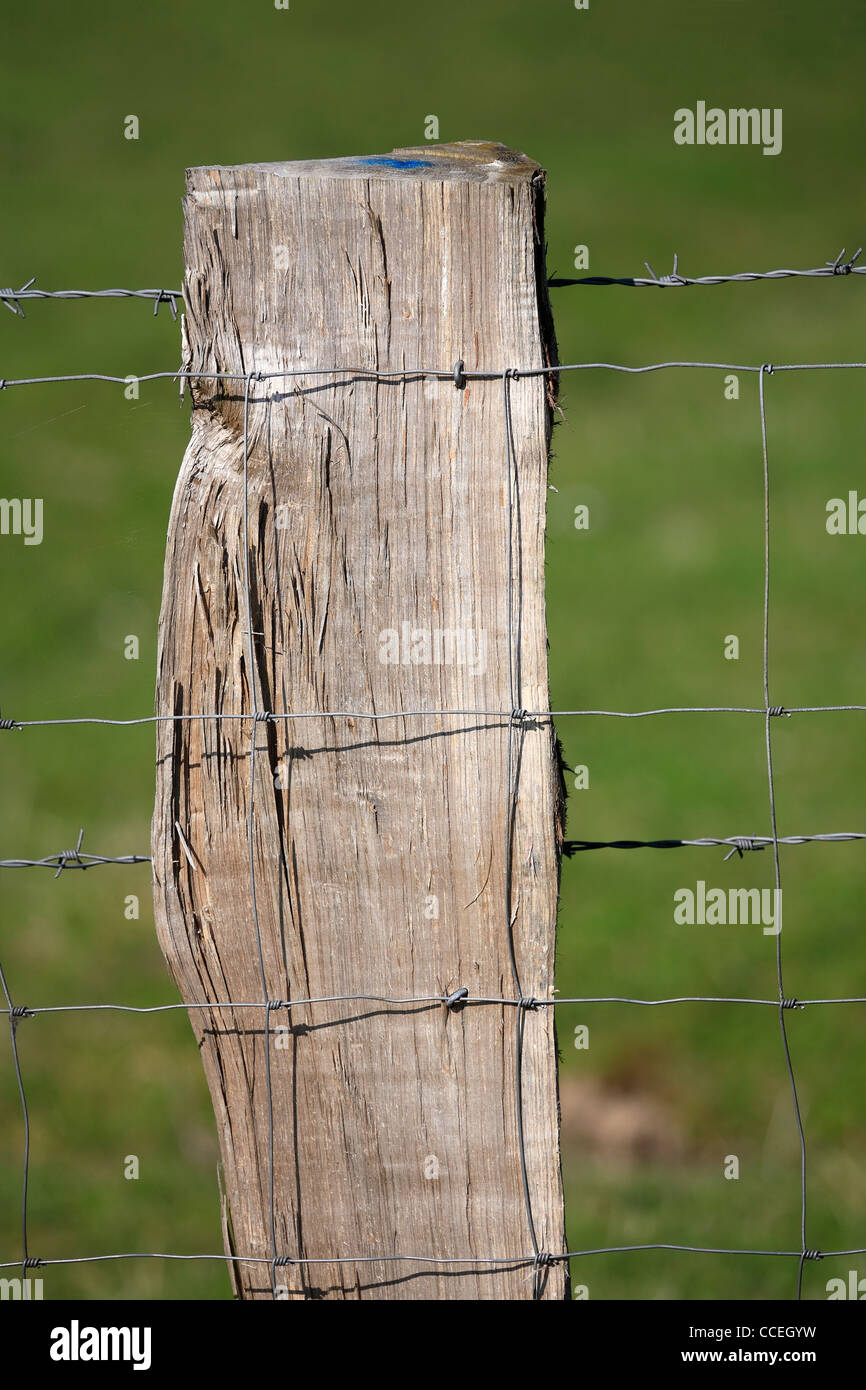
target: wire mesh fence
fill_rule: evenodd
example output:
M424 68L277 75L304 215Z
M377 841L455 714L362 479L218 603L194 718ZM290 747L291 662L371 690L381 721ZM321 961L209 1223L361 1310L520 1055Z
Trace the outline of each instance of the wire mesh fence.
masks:
M523 993L513 934L512 870L515 819L524 739L555 719L596 717L630 719L691 714L743 714L763 719L769 834L650 840L569 840L561 846L565 856L601 849L722 848L729 857L771 849L775 891L782 894L780 846L861 841L866 832L854 831L781 836L778 831L772 733L773 720L823 712L866 711L866 704L780 706L771 700L771 479L766 400L767 380L777 373L865 369L866 361L740 364L677 360L634 366L604 362L579 362L540 367L503 366L493 371L472 371L460 360L451 365L386 371L351 365L286 371L199 373L182 369L142 373L135 381L218 381L243 385L243 516L245 639L251 671L255 669L251 592L248 500L249 424L251 403L267 399L270 384L289 379L324 378L451 382L458 390L468 381L502 382L502 438L507 516L508 707L495 709L281 710L259 708L254 681L251 685L251 707L244 713L201 712L120 719L89 717L33 719L5 716L0 729L10 734L54 726L101 725L121 727L182 721L239 721L249 724L249 787L247 829L251 915L262 995L260 999L172 1003L140 1007L111 1002L44 1006L16 1003L1 963L0 977L23 1124L21 1256L0 1262L0 1270L135 1259L210 1260L268 1266L272 1297L279 1297L278 1270L286 1266L414 1263L419 1266L526 1268L534 1299L543 1297L546 1269L590 1256L648 1250L787 1258L796 1262L796 1298L801 1298L806 1261L866 1253L866 1249L825 1250L808 1238L806 1137L785 1015L820 1006L866 1003L866 996L802 998L785 993L781 929L775 932L775 996L766 998L688 993L662 999L612 995L538 998ZM756 376L763 501L762 701L756 705L675 706L653 709L525 709L522 702L519 642L520 571L511 561L520 526L515 507L518 461L512 423L512 394L522 380L593 370L640 374L683 369L746 373ZM512 993L471 994L467 987L404 996L364 992L319 997L272 998L266 975L257 899L255 777L258 728L260 724L326 719L372 722L483 719L506 732L505 804L505 891L502 914L513 986ZM615 1003L644 1007L665 1007L688 1002L776 1008L783 1064L798 1136L799 1158L799 1240L789 1249L735 1248L661 1242L562 1250L545 1250L537 1237L524 1134L522 1065L525 1031L539 1010L577 1004ZM271 1017L284 1011L344 1001L376 1002L397 1008L427 1006L452 1012L481 1007L514 1011L513 1083L517 1123L517 1147L527 1240L525 1258L434 1256L423 1251L385 1254L335 1252L315 1259L280 1249L276 1234L274 1129L270 1063ZM153 1014L179 1010L260 1010L264 1030L269 1132L270 1255L129 1251L60 1258L31 1254L29 1235L30 1117L17 1037L20 1024L46 1014L106 1012ZM866 270L842 252L835 260L813 270L680 278L675 257L673 274L665 277L552 279L550 285L594 284L671 287L731 281L863 274ZM0 301L22 318L21 299L137 298L169 304L173 317L182 292L161 290L37 291L31 280L18 291L0 289ZM67 870L150 862L147 855L102 856L83 851L83 830L75 847L36 859L0 859L0 869L50 867L56 879ZM125 385L131 378L101 373L78 373L40 377L0 378L0 389L57 382L98 381Z

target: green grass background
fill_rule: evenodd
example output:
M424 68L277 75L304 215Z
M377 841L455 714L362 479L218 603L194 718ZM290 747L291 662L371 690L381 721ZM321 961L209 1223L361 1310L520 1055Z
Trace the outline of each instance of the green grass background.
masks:
M639 3L438 3L250 3L56 6L37 0L6 15L0 95L4 195L0 281L17 286L33 274L42 288L180 285L181 187L184 166L379 152L423 141L425 116L438 115L441 139L494 138L527 151L548 169L549 271L569 275L576 243L588 243L593 273L667 272L675 249L685 275L819 264L866 237L861 152L865 13L857 0ZM644 708L657 704L761 704L762 470L756 378L742 376L740 401L725 401L719 373L671 372L638 379L591 372L564 377L549 496L548 597L553 702L560 707ZM47 499L43 546L0 540L0 700L3 716L135 715L150 712L166 516L189 425L171 383L157 383L129 403L116 387L74 384L13 389L0 396L0 492ZM606 1094L666 1105L683 1143L678 1161L606 1162L587 1144L566 1149L571 1247L660 1241L795 1249L798 1244L798 1154L775 1011L691 1004L657 1011L602 1004L559 1011L564 1079L594 1077ZM220 1250L214 1128L198 1057L183 1014L151 1019L119 1014L41 1017L18 1032L32 1115L31 1252L48 1256L133 1250ZM866 539L826 536L825 501L866 485L864 381L859 372L777 376L766 384L773 484L772 698L782 704L866 702ZM771 885L771 855L723 864L720 850L585 854L564 866L557 983L563 994L775 993L773 940L752 929L675 928L670 895L683 883ZM681 357L746 363L865 359L866 281L855 278L668 291L580 288L553 292L561 359L641 363ZM570 795L569 833L594 839L768 832L761 719L691 716L643 721L573 720L560 728L569 761L590 766L590 789ZM36 870L3 873L0 954L17 1002L160 1002L174 996L153 932L148 866L63 875ZM84 824L89 848L106 853L147 852L153 777L152 728L47 730L1 735L0 854L37 857L71 844ZM862 1093L866 1014L855 1005L788 1016L809 1141L809 1244L827 1249L866 1245L866 1113ZM807 996L865 994L862 845L784 849L786 993ZM179 360L177 327L142 303L31 304L24 322L0 311L0 376L162 370ZM840 713L774 723L780 834L866 828L862 791L863 715ZM594 1298L769 1298L793 1293L795 1261L646 1252L584 1259L573 1271ZM44 1270L47 1297L227 1298L221 1266L143 1261ZM784 151L771 159L755 148L680 148L672 140L674 108L696 103L784 108ZM20 1115L8 1047L0 1047L0 1253L19 1254ZM807 1267L806 1295L817 1298L855 1259ZM592 505L589 533L573 530L576 503ZM741 637L740 662L721 657L726 633ZM123 660L125 634L141 636L141 660ZM723 1180L723 1157L740 1155L740 1181ZM570 1046L579 1022L591 1025L589 1051ZM125 894L140 894L141 920L124 919ZM141 1157L140 1181L122 1178L127 1153ZM139 141L123 139L123 117L137 114Z

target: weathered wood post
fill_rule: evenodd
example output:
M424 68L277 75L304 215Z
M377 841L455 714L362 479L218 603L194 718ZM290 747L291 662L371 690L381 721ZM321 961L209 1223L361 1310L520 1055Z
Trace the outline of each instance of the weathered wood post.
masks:
M392 156L189 170L185 203L186 351L193 400L192 436L177 483L169 525L158 664L158 753L153 845L158 936L184 1001L251 1005L190 1010L218 1120L228 1210L227 1251L256 1258L233 1265L241 1298L563 1298L568 1266L543 1257L565 1251L553 1008L516 1005L519 997L551 998L558 877L558 774L551 721L511 713L548 711L543 547L553 375L503 377L506 368L542 368L556 361L545 279L543 171L526 157L498 145L467 144L395 151ZM515 1085L516 1041L522 1028L522 1086ZM465 1003L438 1001L465 988Z

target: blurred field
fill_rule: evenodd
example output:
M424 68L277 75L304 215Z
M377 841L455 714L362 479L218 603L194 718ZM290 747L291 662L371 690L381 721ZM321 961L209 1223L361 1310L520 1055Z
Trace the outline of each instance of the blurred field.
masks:
M425 116L438 114L441 139L493 138L523 149L548 168L549 271L570 275L575 243L589 244L592 273L667 272L675 249L684 275L816 265L866 238L860 158L865 12L851 3L603 4L446 3L416 11L392 4L186 5L134 9L91 0L66 10L38 1L7 15L0 93L6 202L0 278L16 287L35 274L41 288L180 285L180 196L185 165L377 152L423 141ZM762 498L757 378L741 376L739 401L724 400L721 374L678 371L637 378L591 371L564 377L549 496L548 602L555 707L761 704ZM570 1247L661 1241L796 1249L799 1241L799 1159L775 1010L687 1004L660 1010L601 1005L560 1009ZM3 716L132 716L151 711L165 524L189 423L170 382L144 386L138 403L99 383L19 388L1 395L0 494L46 498L44 545L0 540ZM18 1032L32 1116L31 1251L56 1256L116 1250L220 1250L215 1135L199 1059L183 1014L146 1018L112 1014L40 1018ZM773 494L772 699L783 704L866 702L866 539L826 536L826 500L866 486L864 376L852 372L778 375L766 384ZM721 850L582 854L564 865L557 984L564 995L775 994L774 940L754 928L674 927L671 894L680 885L771 885L769 853L723 863ZM585 287L552 292L561 359L641 363L679 358L737 362L862 360L866 280L854 278L664 291ZM591 789L570 795L569 834L601 839L769 833L761 719L694 715L641 721L571 720L560 727L568 761L590 766ZM147 866L65 874L4 872L0 956L18 1003L159 1002L175 997L154 938ZM153 777L153 731L83 727L1 735L0 857L41 856L75 843L106 854L147 853ZM862 1093L866 1012L854 1005L787 1015L809 1146L809 1244L823 1249L866 1246L866 1113ZM783 849L785 989L790 996L865 994L862 844ZM167 311L138 303L31 304L24 322L0 311L0 374L10 377L78 371L142 372L176 365L179 337ZM866 829L861 773L866 715L838 713L773 723L780 834ZM785 1297L796 1288L796 1261L649 1252L582 1259L572 1271L594 1298ZM140 1262L45 1270L47 1297L227 1298L228 1282L219 1265ZM681 148L672 143L673 109L698 101L784 108L784 151L774 159L753 148ZM8 1047L0 1046L0 1259L18 1255L21 1125ZM817 1298L855 1259L807 1267L806 1296ZM572 527L577 503L591 504L590 532ZM141 660L122 659L127 633L141 636ZM589 1052L572 1047L575 1024L590 1024ZM740 661L722 659L727 633L740 635ZM723 1180L723 1158L740 1155L740 1181ZM123 1180L127 1153L140 1155L141 1180ZM141 920L124 919L126 894L141 895ZM140 141L122 138L127 113L140 116Z

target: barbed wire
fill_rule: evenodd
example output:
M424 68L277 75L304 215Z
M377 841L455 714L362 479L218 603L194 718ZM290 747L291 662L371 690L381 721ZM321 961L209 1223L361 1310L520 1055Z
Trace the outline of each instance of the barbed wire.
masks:
M151 857L138 855L104 856L82 851L84 832L82 828L75 848L62 850L55 854L39 859L13 858L0 860L0 868L18 868L47 867L56 869L55 879L68 869L86 869L101 865L121 865L151 862Z
M694 839L616 840L601 841L583 840L567 840L562 843L562 852L567 858L584 851L612 848L626 850L642 848L666 849L684 847L731 847L729 854L724 857L726 861L736 855L741 859L746 852L760 851L775 844L798 845L815 842L832 843L865 840L866 833L854 832L833 833L799 836L779 836L777 842L773 837L761 836L736 836L720 838L704 837Z
M243 539L246 557L245 594L246 637L251 671L256 670L252 613L248 511L249 419L252 383L303 377L354 377L402 381L430 377L460 386L467 380L502 381L507 480L507 553L508 673L510 710L465 711L423 710L380 713L336 711L275 712L261 708L254 679L251 688L251 711L244 714L157 715L129 720L90 718L31 720L0 719L0 729L15 731L52 725L83 724L130 725L181 719L249 719L251 728L247 833L249 854L251 906L263 998L259 1001L186 1003L140 1007L109 1004L31 1007L15 1004L1 968L0 975L6 1006L25 1132L22 1202L22 1259L0 1266L27 1269L52 1264L135 1258L212 1259L269 1265L272 1296L277 1297L276 1269L295 1265L411 1262L423 1265L529 1266L533 1275L533 1299L543 1297L545 1271L554 1264L589 1254L642 1250L680 1250L698 1253L783 1256L798 1259L797 1299L801 1298L805 1262L838 1252L823 1252L807 1244L806 1142L785 1021L786 1013L819 1004L866 1003L863 997L802 1000L784 994L780 932L776 933L777 999L695 995L652 1000L616 996L542 999L523 995L513 933L512 874L515 818L523 743L528 732L559 715L598 715L625 718L681 713L749 713L764 717L768 795L772 835L673 842L683 846L730 846L731 854L772 847L776 890L781 891L780 845L863 839L859 833L780 837L777 823L771 735L772 718L810 712L866 709L865 705L785 706L771 704L769 674L770 560L770 486L765 399L765 378L782 371L864 368L863 362L742 365L680 361L632 367L607 362L470 372L460 360L451 369L382 371L363 367L296 368L288 371L232 373L162 372L144 374L136 380L177 379L243 382ZM764 586L762 664L764 701L760 707L684 706L631 712L599 710L528 711L522 707L520 658L522 579L513 563L517 461L510 396L517 381L575 370L602 369L637 374L670 368L702 368L757 373L764 483ZM398 997L357 994L295 1000L271 999L268 992L258 910L254 846L256 733L258 724L280 720L342 718L394 719L444 717L494 717L507 722L504 925L515 995L471 997L466 986L446 995ZM527 1015L548 1007L596 1002L656 1007L690 1002L743 1004L777 1008L800 1150L800 1250L741 1250L657 1243L554 1253L541 1248L536 1230L526 1154L522 1062ZM457 1013L466 1006L483 1004L515 1008L514 1078L518 1160L531 1254L515 1259L402 1254L308 1257L280 1252L276 1234L274 1120L270 1067L270 1019L276 1011L352 1000L410 1006L444 1007ZM141 1013L181 1010L261 1009L263 1016L268 1123L270 1256L123 1254L44 1260L30 1257L28 1242L29 1117L16 1040L17 1026L40 1013L108 1010ZM87 867L89 862L144 863L144 857L107 858L82 854L80 834L77 848L39 861L5 860L3 867L48 866L62 872L65 867ZM0 381L0 389L51 382L96 380L126 384L130 378L91 373ZM815 272L779 272L735 278L778 278L793 274L860 274L854 258L842 268L841 259ZM674 847L670 841L574 842L565 842L579 849L599 848ZM690 282L665 276L666 283L719 283L719 278ZM19 295L0 293L14 313Z
M807 269L780 269L761 272L743 272L724 275L708 275L696 277L683 277L678 270L678 255L674 252L672 272L658 277L649 263L645 262L649 277L625 277L587 276L576 278L555 277L548 280L548 286L554 288L578 285L646 287L680 287L794 278L822 278L866 273L866 266L855 265L864 250L861 246L846 262L844 247L834 259L818 267Z
M804 269L784 269L691 277L681 276L678 267L678 253L674 253L672 272L659 277L646 261L647 276L614 276L550 277L547 281L548 289L580 285L670 288L793 278L821 278L846 276L866 273L866 266L856 265L862 253L862 246L847 261L844 247L835 258L817 267ZM32 277L20 289L0 288L0 300L15 316L26 317L21 306L21 300L141 299L153 302L155 317L161 303L168 303L173 320L177 319L177 304L184 301L184 290L107 288L94 290L69 289L49 291L33 288L36 277Z
M32 277L20 289L0 288L0 301L15 315L22 318L26 317L21 306L21 300L63 300L72 301L88 299L128 299L135 298L154 302L153 315L157 315L160 304L165 303L169 305L172 319L177 320L177 301L183 301L183 292L178 290L109 288L94 290L83 290L77 289L50 291L33 288L36 277Z

